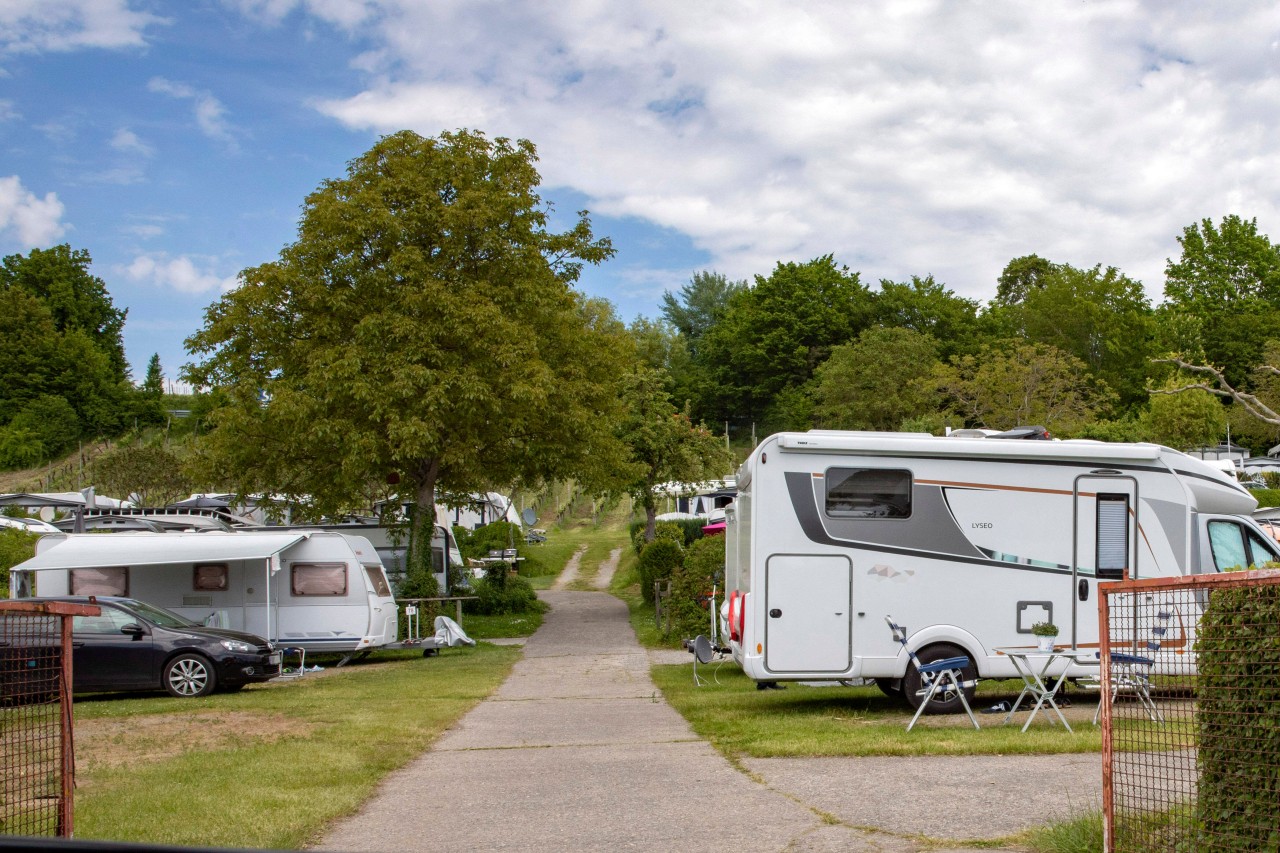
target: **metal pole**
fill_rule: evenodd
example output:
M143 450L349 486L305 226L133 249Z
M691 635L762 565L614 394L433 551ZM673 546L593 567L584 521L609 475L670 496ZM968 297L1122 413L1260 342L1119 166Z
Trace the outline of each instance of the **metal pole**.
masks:
M61 793L56 830L58 837L69 838L73 836L74 754L73 731L73 704L72 683L73 675L72 616L63 614L59 618L61 630L61 681L59 687L61 721Z

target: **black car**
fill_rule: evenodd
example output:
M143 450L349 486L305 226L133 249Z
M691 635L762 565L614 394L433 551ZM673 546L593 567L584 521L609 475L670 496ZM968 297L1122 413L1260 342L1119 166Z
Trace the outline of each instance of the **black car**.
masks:
M98 596L32 599L28 601L57 601L99 605L101 616L73 616L73 686L75 693L163 689L176 698L206 696L216 690L235 691L250 683L266 681L280 674L281 655L267 640L249 633L197 625L170 611L134 599ZM19 650L10 648L8 658Z

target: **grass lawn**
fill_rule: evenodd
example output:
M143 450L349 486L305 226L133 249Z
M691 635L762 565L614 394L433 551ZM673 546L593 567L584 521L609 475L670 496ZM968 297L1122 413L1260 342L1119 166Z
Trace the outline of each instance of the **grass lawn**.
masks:
M520 655L520 650L483 644L444 651L429 659L415 652L384 652L360 662L286 682L276 682L194 700L118 695L82 698L75 704L77 779L75 830L78 838L194 846L297 848L315 840L329 822L355 811L385 775L418 756L446 729L500 684Z

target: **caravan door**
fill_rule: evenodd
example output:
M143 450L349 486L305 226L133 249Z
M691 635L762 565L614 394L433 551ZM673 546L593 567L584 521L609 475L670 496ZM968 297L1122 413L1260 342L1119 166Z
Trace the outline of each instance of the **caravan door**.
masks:
M851 665L852 622L851 611L852 566L848 557L841 555L786 555L774 554L766 561L764 630L765 668L772 673L845 673Z
M381 639L375 639L375 644L387 644L396 642L398 638L398 610L382 565L363 564L368 583L369 613L370 622L368 636Z

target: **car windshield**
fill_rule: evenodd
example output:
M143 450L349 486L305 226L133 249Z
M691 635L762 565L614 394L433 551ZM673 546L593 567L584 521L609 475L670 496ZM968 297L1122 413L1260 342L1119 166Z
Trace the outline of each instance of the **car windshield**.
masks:
M173 612L136 600L127 600L122 603L137 614L158 626L168 628L179 628L198 627L195 623Z

